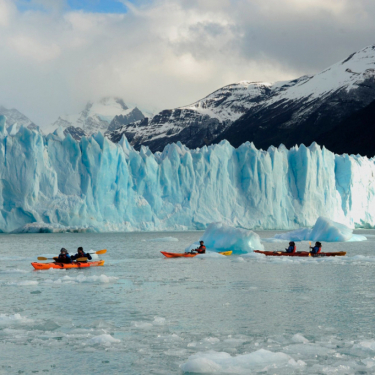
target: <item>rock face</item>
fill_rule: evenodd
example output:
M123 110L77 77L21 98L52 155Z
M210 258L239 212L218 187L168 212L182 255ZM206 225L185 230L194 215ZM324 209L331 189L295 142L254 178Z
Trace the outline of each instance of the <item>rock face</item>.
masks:
M226 86L218 90L199 101L187 106L171 110L165 110L152 117L123 126L112 132L107 132L107 137L114 142L118 142L124 134L134 147L138 149L143 145L148 145L152 151L162 151L166 144L179 141L191 148L199 147L211 143L237 119L268 96L270 91L270 84L244 81L239 83Z
M340 122L330 130L317 137L317 142L324 143L327 148L334 149L337 153L341 154L345 153L357 155L358 154L369 157L373 157L375 154L375 100L370 105L358 111L354 112L351 116Z
M141 111L136 107L126 114L118 115L115 116L109 125L106 132L110 132L115 130L125 125L138 121L143 120L145 117Z
M152 151L161 151L168 143L179 141L191 148L199 147L226 139L236 148L245 141L253 141L257 147L266 149L272 145L277 146L282 143L289 147L301 143L310 144L318 139L320 144L325 145L325 136L334 129L339 132L339 124L358 111L368 106L375 98L375 46L369 46L313 76L304 76L294 80L272 84L244 82L226 86L192 105L171 110L164 110L153 117L125 125L112 132L107 132L107 137L117 143L124 134L137 150L142 145L148 145ZM370 152L372 157L375 153L375 146ZM331 150L341 152L337 149Z
M69 126L63 132L65 136L69 134L76 140L80 140L83 136L87 136L88 135L83 129L79 127Z
M75 139L79 140L80 134L85 135L90 135L99 131L103 133L107 132L109 127L113 130L115 130L117 126L121 126L118 122L122 121L125 123L133 122L144 118L142 113L137 107L129 108L122 99L115 97L106 97L96 102L88 102L83 111L77 114L60 116L52 125L53 128L63 128L65 133L70 133ZM117 115L119 119L112 123L112 122Z

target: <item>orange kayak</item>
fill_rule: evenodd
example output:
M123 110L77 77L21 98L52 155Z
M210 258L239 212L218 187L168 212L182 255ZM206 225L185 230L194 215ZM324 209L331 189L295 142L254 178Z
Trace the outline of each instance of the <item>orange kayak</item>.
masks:
M165 257L169 258L186 257L194 257L198 255L199 254L183 253L173 253L161 251L161 252ZM219 252L219 254L223 255L228 256L232 254L232 251L225 251L223 252Z
M101 261L83 262L76 262L68 264L58 263L54 262L50 263L44 263L34 262L30 264L37 270L46 270L51 268L58 269L84 268L99 266L103 266L105 261L103 260L99 260Z

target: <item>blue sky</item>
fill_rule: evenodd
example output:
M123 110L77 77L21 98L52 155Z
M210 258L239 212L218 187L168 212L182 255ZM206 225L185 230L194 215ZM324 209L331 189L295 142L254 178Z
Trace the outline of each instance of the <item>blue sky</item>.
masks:
M62 0L60 4L65 3L65 8L72 10L80 10L85 12L100 13L126 13L127 9L123 2L119 0ZM52 3L50 3L51 0L17 0L17 6L20 11L33 10L46 10L53 7ZM55 6L59 3L56 1ZM135 3L138 1L130 1Z
M110 13L122 13L126 12L126 8L124 4L119 1L113 0L68 0L69 7L74 10L81 10L89 12Z

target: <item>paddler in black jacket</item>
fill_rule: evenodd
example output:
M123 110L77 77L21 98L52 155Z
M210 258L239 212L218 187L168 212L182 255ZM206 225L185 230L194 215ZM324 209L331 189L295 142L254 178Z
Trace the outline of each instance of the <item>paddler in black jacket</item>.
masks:
M62 248L58 257L54 257L53 259L58 263L64 263L68 264L72 263L72 259L69 254L67 250L64 248Z
M205 254L206 250L206 246L204 245L204 241L200 241L200 247L191 251L192 254L196 253L199 254Z
M81 248L80 246L77 250L77 254L71 257L72 260L75 260L81 258L87 258L89 260L93 259L92 258L90 254L91 253L84 253L82 246ZM85 262L87 262L86 260Z

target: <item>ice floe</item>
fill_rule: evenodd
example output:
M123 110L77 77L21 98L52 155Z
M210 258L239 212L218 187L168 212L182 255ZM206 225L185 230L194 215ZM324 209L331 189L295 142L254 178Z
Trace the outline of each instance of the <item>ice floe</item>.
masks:
M235 253L240 254L251 252L256 249L263 250L264 248L261 242L260 236L252 231L234 227L220 222L216 222L209 225L200 239L200 240L190 245L186 250L187 251L199 247L199 241L203 240L208 250L218 251L227 251L231 250Z
M357 241L364 241L368 239L365 236L353 234L353 230L343 224L336 222L324 217L319 217L312 228L303 228L288 232L274 235L274 241L279 242L280 240L289 241L317 241L334 242ZM272 239L266 239L266 242L272 242Z

